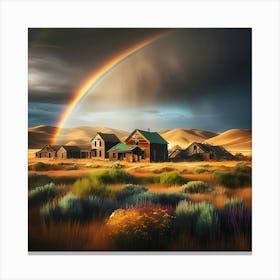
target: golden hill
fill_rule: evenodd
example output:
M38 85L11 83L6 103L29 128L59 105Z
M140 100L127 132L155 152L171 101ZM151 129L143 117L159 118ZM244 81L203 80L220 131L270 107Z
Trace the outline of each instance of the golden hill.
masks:
M221 145L234 154L241 152L246 155L251 155L252 135L251 130L234 129L218 134L213 132L190 128L175 128L177 129L163 130L158 132L169 144L169 149L178 145L184 149L194 142L202 142L214 145ZM103 127L98 127L80 126L82 127L67 128L63 128L60 134L57 144L72 145L77 145L83 148L89 148L91 138L98 132L109 133L113 133L117 135L121 141L125 140L129 134L129 132L121 130ZM45 144L50 144L56 129L56 127L46 126L41 125L34 127L28 129L28 143L29 149L35 149L42 148Z
M208 143L214 145L221 145L232 153L234 154L238 153L242 153L245 155L251 155L252 149L252 132L251 130L243 129L232 129L227 131L226 131L214 137L208 139L204 141L204 143Z
M112 133L116 134L120 138L128 135L129 133L125 131L110 128L100 127L96 127L80 126L82 127L66 128L62 128L57 144L72 145L77 145L86 148L90 147L90 141L94 135L98 132L108 133ZM33 127L28 129L28 146L31 150L31 148L40 148L47 144L51 144L52 138L54 134L56 129L55 127L45 126L40 125L40 126Z
M213 137L218 135L219 134L213 132L196 129L190 128L178 128L174 129L161 131L159 131L159 134L170 144L168 148L171 148L177 145L184 149L188 147L191 143L196 142L202 142L209 138Z

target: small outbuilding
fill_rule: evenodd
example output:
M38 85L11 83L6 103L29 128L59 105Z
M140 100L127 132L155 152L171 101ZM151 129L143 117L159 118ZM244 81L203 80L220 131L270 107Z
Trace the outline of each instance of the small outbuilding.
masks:
M79 158L81 157L80 152L80 148L77 146L73 146L61 145L57 152L57 158L63 159L72 158Z
M188 160L234 160L235 158L232 154L223 147L221 146L213 146L209 144L203 143L193 142L195 143L190 144L183 152L184 157ZM180 155L182 156L182 152Z
M144 151L140 148L137 146L129 146L124 143L119 143L113 147L108 151L109 155L109 159L110 161L114 161L125 160L129 162L138 162L144 159Z
M57 156L57 152L61 146L59 145L48 145L48 144L44 146L40 151L36 152L35 156L38 158L55 158Z

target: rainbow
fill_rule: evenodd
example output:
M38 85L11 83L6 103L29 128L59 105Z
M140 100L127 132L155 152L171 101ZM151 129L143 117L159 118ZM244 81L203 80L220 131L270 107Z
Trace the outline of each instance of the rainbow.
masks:
M111 59L105 63L99 68L92 73L82 84L73 95L65 110L62 112L56 125L56 129L52 140L52 144L55 144L63 126L69 116L74 108L81 99L83 97L87 94L90 88L94 85L115 67L126 59L140 50L158 39L167 33L167 31L161 33L145 39L145 40L141 41L115 56Z

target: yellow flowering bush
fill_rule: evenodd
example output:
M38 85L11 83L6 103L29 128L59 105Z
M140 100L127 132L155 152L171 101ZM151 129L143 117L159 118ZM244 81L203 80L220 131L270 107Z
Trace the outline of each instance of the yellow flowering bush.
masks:
M172 221L172 216L168 210L157 208L132 208L127 210L121 209L115 210L111 215L107 223L111 236L115 241L119 249L128 249L132 248L137 250L154 249L160 248L168 236Z

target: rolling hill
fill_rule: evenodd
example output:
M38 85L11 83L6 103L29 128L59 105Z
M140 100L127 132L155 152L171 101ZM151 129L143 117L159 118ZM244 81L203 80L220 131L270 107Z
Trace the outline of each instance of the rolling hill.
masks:
M202 142L209 138L213 137L218 135L219 134L213 132L201 130L190 128L177 128L175 129L160 131L159 132L160 135L169 142L170 146L170 149L171 148L178 145L182 148L184 149L192 143L195 142Z
M93 136L98 132L109 133L113 133L117 135L120 139L128 135L129 133L125 131L110 128L100 127L96 127L80 126L82 127L66 128L62 128L57 144L72 145L77 145L83 148L90 148L90 141ZM51 144L52 138L55 132L56 128L57 127L45 126L40 125L40 126L33 127L28 129L28 145L29 149L33 149L40 148L47 144Z
M251 154L252 146L252 132L251 130L243 129L231 129L219 134L219 135L215 136L204 141L204 143L208 143L214 145L218 145L222 146L234 154L237 153L241 153L245 155L249 155Z
M252 137L251 130L233 129L220 133L221 134L192 128L174 128L176 129L164 130L158 132L169 144L169 149L176 146L179 146L184 149L194 142L202 142L214 145L221 145L234 154L240 152L247 155L251 155ZM91 138L99 131L105 133L114 133L119 137L121 141L124 141L129 134L129 132L112 128L100 127L96 127L80 126L82 127L66 128L62 128L57 144L72 145L77 145L83 148L89 148ZM28 129L28 143L29 149L37 149L42 147L47 144L50 144L56 129L56 127L46 126L41 125L34 127Z

